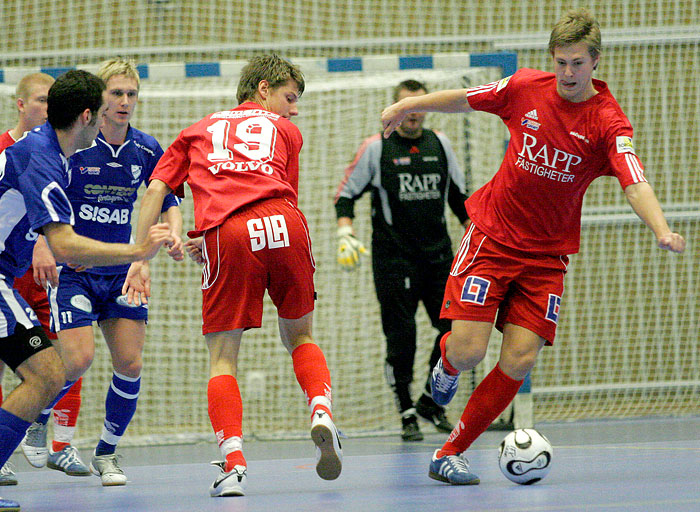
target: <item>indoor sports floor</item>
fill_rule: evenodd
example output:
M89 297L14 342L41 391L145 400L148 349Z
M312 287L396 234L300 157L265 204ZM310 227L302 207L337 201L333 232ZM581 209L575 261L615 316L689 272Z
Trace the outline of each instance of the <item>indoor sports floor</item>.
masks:
M487 431L468 452L472 470L481 476L480 486L452 486L429 479L427 473L431 452L442 445L446 435L434 433L429 425L421 424L427 439L418 443L402 443L397 435L344 439L344 471L336 481L324 482L315 474L312 441L247 441L244 447L248 463L249 479L246 497L210 498L207 490L219 470L207 463L219 455L214 443L120 449L128 483L123 487L102 488L97 477L69 477L55 470L30 468L19 451L12 456L20 482L18 486L0 488L0 496L19 501L23 512L181 512L192 511L250 512L317 511L321 512L422 511L618 511L671 512L700 511L700 417L538 424L537 428L554 444L553 468L545 480L532 486L518 486L504 479L497 465L497 447L506 432ZM89 462L89 452L81 450L84 460Z

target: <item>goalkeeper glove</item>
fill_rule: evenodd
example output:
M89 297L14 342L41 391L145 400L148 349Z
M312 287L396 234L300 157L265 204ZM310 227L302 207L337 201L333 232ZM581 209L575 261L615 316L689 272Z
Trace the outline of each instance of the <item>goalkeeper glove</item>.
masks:
M360 263L360 254L366 254L367 250L364 246L353 234L351 226L348 225L337 228L338 243L337 261L345 270L352 270Z

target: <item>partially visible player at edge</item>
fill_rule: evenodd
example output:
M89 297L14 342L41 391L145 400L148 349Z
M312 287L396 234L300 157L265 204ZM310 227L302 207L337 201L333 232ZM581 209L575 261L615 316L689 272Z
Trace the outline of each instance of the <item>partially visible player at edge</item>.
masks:
M104 426L90 463L90 470L99 477L104 486L126 485L127 478L119 464L116 448L136 412L141 383L142 355L146 335L147 305L127 305L120 292L129 265L106 266L77 271L59 261L59 284L50 287L51 327L59 336L55 343L65 367L67 381L76 381L85 373L93 361L95 350L93 323L97 323L109 348L113 370L106 392ZM113 58L101 63L96 75L105 82L107 106L103 125L92 147L76 152L70 159L71 181L65 192L76 214L74 229L78 234L106 242L128 243L131 238L131 218L139 187L146 182L163 152L156 139L130 125L138 100L140 78L135 64L131 59ZM51 411L45 410L30 427L20 446L27 459L36 467L41 467L56 456L46 448L47 419ZM176 197L166 197L161 218L170 225L173 242L167 252L181 260L184 256L181 238L182 218Z
M85 476L90 474L86 465L81 461L77 451L71 444L80 408L82 379L79 379L55 406L54 413L54 436L51 455L47 456L49 467L63 471L72 476ZM50 313L46 287L50 284L55 286L59 280L54 257L47 245L43 236L39 236L35 245L32 258L32 264L23 276L15 279L14 286L36 314L41 325L50 340L56 340L56 335L50 331L49 319ZM0 153L22 137L24 133L46 122L47 118L47 100L49 88L54 82L54 77L44 73L32 73L23 77L16 86L15 102L18 112L18 120L15 127L0 135ZM17 479L9 460L0 470L0 485L17 485ZM6 366L0 361L0 383ZM0 387L0 403L2 403L2 391Z
M452 331L441 339L441 357L433 371L432 393L436 403L447 404L455 394L459 373L472 368L484 358L493 324L504 333L499 362L472 393L459 422L442 448L434 452L428 476L452 484L478 484L479 478L471 472L463 453L472 443L511 402L527 373L531 370L542 347L554 341L569 254L579 251L582 201L586 188L598 176L616 176L633 210L653 232L659 247L679 254L685 250L685 239L670 229L655 194L645 178L642 165L632 143L632 127L605 83L591 78L600 61L601 41L599 24L586 9L568 12L554 27L548 44L554 67L554 74L525 68L500 81L463 90L450 90L408 98L386 108L381 115L387 137L408 113L419 111L455 112L486 111L500 116L508 127L511 139L501 167L491 180L468 199L465 206L472 222L465 234L446 287L442 315L452 320Z
M166 223L153 226L139 244L118 244L104 243L76 234L73 229L74 213L64 191L69 182L68 158L78 150L88 147L92 144L102 124L105 110L104 83L98 77L81 70L72 70L60 76L50 88L48 96L48 122L35 129L0 154L0 217L4 220L0 234L0 310L4 321L0 323L0 359L18 375L22 382L7 396L0 409L0 467L4 464L19 444L31 422L48 406L52 407L65 381L65 372L60 357L41 327L36 315L17 291L11 285L11 281L25 273L31 263L33 248L38 234L44 235L55 258L73 265L84 267L120 264L152 258L164 243L171 244L170 228ZM16 502L0 499L0 510L20 510Z
M297 102L305 87L303 75L297 67L275 55L254 57L243 69L237 91L238 108L214 113L182 131L158 163L142 201L135 239L140 242L157 217L163 198L172 191L182 197L185 181L189 184L194 200L196 236L204 236L186 244L189 253L197 261L203 262L203 330L210 354L210 378L208 386L208 407L210 418L224 461L217 463L221 472L210 488L211 496L244 495L247 479L247 466L242 451L242 404L237 379L237 359L243 331L261 326L263 298L266 288L278 311L278 321L282 343L291 355L294 371L311 411L311 436L317 447L317 472L322 479L332 480L340 475L342 463L342 453L338 434L331 415L331 379L324 355L312 339L312 321L315 295L313 276L315 268L306 220L297 206L298 186L298 159L302 144L301 133L289 119L298 114ZM142 279L141 263L134 263L123 286L130 299L137 300L149 282Z

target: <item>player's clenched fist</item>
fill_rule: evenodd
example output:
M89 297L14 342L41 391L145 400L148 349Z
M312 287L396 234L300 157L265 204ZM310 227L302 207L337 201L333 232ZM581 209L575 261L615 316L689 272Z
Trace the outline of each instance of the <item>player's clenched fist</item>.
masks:
M352 270L359 264L360 256L367 253L367 251L363 244L354 236L352 226L340 226L337 231L338 241L337 261L345 270Z
M151 259L155 256L162 245L167 242L172 243L173 241L170 229L169 223L160 223L152 226L149 229L147 238L143 241L142 245L144 246L145 254L143 258L145 260Z

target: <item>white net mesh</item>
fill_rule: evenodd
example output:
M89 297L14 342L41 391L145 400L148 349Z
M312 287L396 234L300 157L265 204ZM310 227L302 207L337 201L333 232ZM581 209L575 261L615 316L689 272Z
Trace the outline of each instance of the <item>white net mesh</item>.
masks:
M700 150L700 83L695 75L700 66L700 3L694 0L593 0L584 4L597 15L603 29L603 58L597 74L607 82L635 128L635 145L672 226L690 240L687 252L680 257L658 250L648 229L632 214L616 181L607 177L595 182L586 196L581 253L572 258L555 347L544 350L532 377L536 420L544 420L694 413L700 412L700 306L697 299L700 219ZM552 68L545 48L551 26L570 5L551 0L541 2L364 0L356 2L289 0L281 10L274 1L229 2L169 0L83 1L10 0L0 3L1 43L5 79L42 67L92 64L116 54L134 55L141 63L207 62L248 57L262 50L276 50L291 58L431 54L449 51L485 52L517 50L519 67ZM335 263L335 217L332 200L341 172L365 137L379 130L378 113L390 100L390 90L400 75L344 75L340 78L310 76L298 120L304 139L299 203L309 219L318 266L316 277L319 296L315 318L315 337L325 352L334 377L335 407L341 429L357 433L398 427L392 397L383 379L384 345L369 264L353 274L340 273ZM206 411L207 356L200 329L198 270L192 263L175 264L160 256L154 265L156 280L146 351L143 389L138 412L123 442L174 439L181 431L211 437ZM306 411L287 356L278 340L273 309L267 304L263 329L245 333L239 375L245 402L244 429L247 435L297 435L307 431ZM232 105L236 82L223 79L196 79L144 84L134 125L156 136L165 147L181 129L209 112ZM427 125L447 132L460 156L470 163L472 191L496 171L503 151L504 129L496 117L477 113L466 116L430 116ZM78 437L90 441L100 434L109 364L104 344L99 338L97 359L86 377ZM427 346L434 335L421 311L414 394L426 376ZM432 88L461 87L461 73L425 76ZM361 239L369 241L368 200L358 204L356 225ZM14 106L2 100L0 122L9 129L15 122ZM465 381L448 413L456 420L470 385ZM477 372L478 379L496 362L498 346L495 342ZM474 83L493 81L499 72L482 70L466 73ZM255 371L264 373L266 388L262 394L248 383ZM0 96L8 99L13 85L0 85ZM191 203L185 202L186 225L191 225ZM17 380L6 376L5 386L8 391ZM453 241L457 242L459 229L452 223Z

